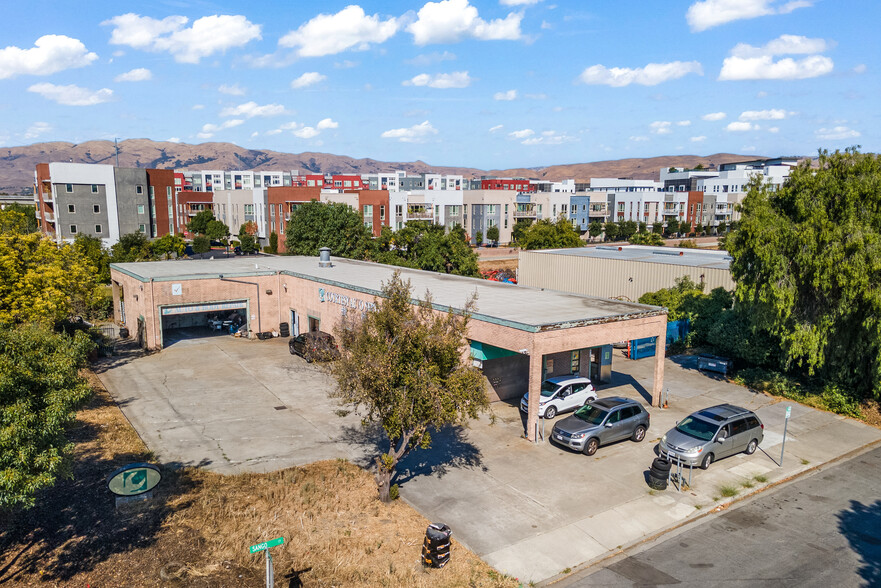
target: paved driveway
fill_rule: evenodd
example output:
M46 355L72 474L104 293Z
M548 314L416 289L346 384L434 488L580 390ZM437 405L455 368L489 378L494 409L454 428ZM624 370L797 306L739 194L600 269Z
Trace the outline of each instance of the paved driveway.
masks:
M465 429L449 429L435 435L432 450L412 452L398 470L402 497L429 519L449 524L457 538L495 567L522 580L539 582L643 540L730 501L719 494L721 485L735 486L744 495L881 439L881 431L838 416L793 404L783 465L779 464L785 404L697 371L689 358L667 359L665 385L669 392L669 409L651 409L651 428L644 443L620 442L587 457L545 443L531 444L522 438L523 418L515 405L495 402L491 413ZM363 464L378 451L376 432L362 430L358 416L345 413L327 394L333 383L316 368L288 354L285 340L250 341L225 337L180 341L158 353L133 359L115 358L99 375L150 448L163 460L201 465L222 472L267 471L339 456ZM695 470L689 492L650 492L645 481L658 437L693 410L729 401L756 411L765 423L765 442L754 456L737 455L715 463L707 472ZM652 383L653 357L633 362L615 353L613 384L600 389L600 395L621 395L645 400ZM768 479L749 490L742 485L758 474Z

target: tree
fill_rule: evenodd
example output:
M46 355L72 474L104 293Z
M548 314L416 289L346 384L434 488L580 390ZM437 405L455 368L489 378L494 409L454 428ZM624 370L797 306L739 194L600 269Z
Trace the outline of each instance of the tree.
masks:
M221 221L216 219L208 222L205 232L205 235L210 238L208 239L221 241L225 246L231 233L229 227Z
M77 332L74 337L52 333L47 327L29 326L0 329L0 447L0 508L34 506L37 491L54 484L57 478L69 475L72 446L65 438L65 428L74 420L76 408L90 396L91 389L77 371L86 364L87 353L94 347L86 333Z
M104 247L101 239L84 233L79 233L75 238L73 244L74 250L78 252L88 263L96 268L96 279L98 283L105 284L110 284L110 274L109 265L111 260L109 251Z
M598 237L603 231L603 224L599 221L594 221L589 224L588 229L589 236L592 238Z
M196 214L187 225L188 231L195 234L206 234L208 225L211 221L215 220L212 210L203 210Z
M252 221L248 221L241 225L238 234L240 236L247 234L255 237L258 233L258 226L256 222Z
M258 250L258 245L256 239L251 235L247 233L239 236L239 240L242 252L247 253L252 253Z
M655 222L652 226L652 233L656 234L661 235L663 234L664 228L663 224L660 222Z
M724 221L720 221L720 222L717 228L718 233L723 233L727 232L727 227L728 229L727 223Z
M638 233L646 233L647 231L647 223L640 221L638 224Z
M69 317L76 311L82 313L93 307L96 294L96 278L97 270L73 245L56 243L51 239L38 233L23 234L13 233L0 234L0 325L12 325L33 322L51 324ZM2 437L2 425L0 425L0 437Z
M478 246L483 243L484 236L482 231L477 231L475 235L475 242Z
M666 231L668 235L672 235L676 234L680 232L680 225L679 220L675 218L672 218L667 221Z
M645 245L660 246L664 246L665 242L661 236L655 233L636 233L628 240L632 244Z
M615 222L610 221L605 223L604 230L606 239L610 241L614 241L618 240L619 232L619 224Z
M783 367L816 374L860 395L881 398L881 275L881 157L851 148L841 152L820 151L816 169L807 160L792 171L787 182L776 191L756 177L743 201L739 229L728 238L728 250L733 258L731 269L737 283L736 296L739 304L746 305L757 323L765 326L782 352Z
M702 236L704 232L704 227L700 222L696 223L694 228L696 237L697 236Z
M0 211L0 233L6 233L13 232L25 234L39 231L39 227L35 213L35 207L18 204L13 204Z
M380 500L388 502L398 463L411 450L431 446L431 432L450 425L459 425L478 416L488 405L482 374L463 360L469 315L474 310L474 299L467 302L463 313L452 312L442 313L433 311L429 292L416 308L412 303L411 286L396 271L382 287L382 298L376 301L377 309L362 315L351 313L344 315L336 332L342 357L332 364L330 369L339 387L335 395L346 403L365 410L364 422L378 422L388 439L388 450L376 458L375 476Z
M193 240L193 252L199 254L203 254L209 252L211 248L210 240L207 236L203 235L197 235Z
M269 236L269 253L274 254L278 254L278 235L276 232L272 231Z
M619 223L619 238L622 240L629 241L632 236L637 233L638 226L636 221L623 221Z
M526 218L516 220L512 229L512 238L515 243L519 244L522 238L523 234L533 223L533 219Z
M332 255L357 259L367 259L372 245L372 231L364 225L361 215L344 203L322 203L314 200L298 207L292 214L287 226L286 243L287 253L294 255L317 256L321 247L329 247Z
M691 234L692 230L691 223L688 221L684 221L680 223L679 232L687 236Z
M702 163L698 163L698 165L693 168L695 172L696 171L701 171L705 169Z
M116 263L150 261L155 259L155 255L148 239L144 233L138 231L121 236L118 242L111 246L111 262Z
M493 225L487 229L487 234L486 232L487 239L491 242L497 243L499 239L500 233L498 226Z
M523 234L520 245L523 249L571 248L584 246L579 234L574 228L569 220L564 217L560 217L555 222L548 219L543 219L531 225Z
M172 253L179 257L183 256L186 248L186 244L182 237L177 235L167 234L151 243L151 247L156 256L164 256L166 260L170 259Z
M373 261L443 273L479 277L478 258L476 252L468 245L464 231L460 225L455 225L448 231L441 225L437 225L429 221L409 221L400 231L395 231L388 227L384 227L380 237L376 240L375 247L370 256Z

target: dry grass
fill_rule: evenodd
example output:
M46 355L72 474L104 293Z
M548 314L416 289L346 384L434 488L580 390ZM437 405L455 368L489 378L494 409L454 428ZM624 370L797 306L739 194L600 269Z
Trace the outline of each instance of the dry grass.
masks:
M513 259L496 259L488 258L486 259L482 259L478 261L478 267L480 271L503 270L507 270L515 273L519 265L519 260L515 258Z
M325 461L272 473L225 476L194 468L166 469L153 499L116 510L102 479L116 466L150 457L138 436L104 390L99 388L92 403L78 414L77 428L72 432L76 441L74 480L62 482L42 496L38 507L9 520L0 534L0 585L17 586L34 584L72 586L260 586L263 572L263 554L249 555L247 546L283 535L286 544L272 548L277 586L459 586L514 587L518 582L497 572L455 540L450 562L444 569L424 569L420 562L422 541L428 521L401 500L387 505L378 502L372 475L345 460ZM163 569L167 579L159 578Z
M860 408L864 421L868 424L875 427L881 428L881 403L874 400L866 400L861 403Z

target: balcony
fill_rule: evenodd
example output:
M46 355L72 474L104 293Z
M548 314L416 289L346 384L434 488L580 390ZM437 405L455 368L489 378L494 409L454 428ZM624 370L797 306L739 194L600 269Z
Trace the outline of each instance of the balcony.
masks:
M42 218L44 218L46 222L51 223L55 223L55 218L54 213L46 212L44 212ZM36 215L38 219L40 218L40 214L38 211Z
M591 207L589 210L589 217L605 217L608 213L606 207L595 208Z
M537 215L537 211L534 209L527 210L513 210L513 216L515 219L522 218L535 218Z
M433 212L429 210L407 210L407 219L424 219L433 220L434 216Z

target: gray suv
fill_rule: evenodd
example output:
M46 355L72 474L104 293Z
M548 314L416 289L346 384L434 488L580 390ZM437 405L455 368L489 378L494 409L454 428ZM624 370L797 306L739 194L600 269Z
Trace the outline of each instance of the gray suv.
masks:
M675 461L679 459L684 465L699 466L706 470L713 461L741 452L752 455L763 440L763 424L755 413L746 409L728 404L723 404L701 410L690 415L681 421L662 437L658 447L661 455Z
M643 441L650 424L650 415L639 402L621 397L610 397L596 400L580 408L572 415L556 423L552 431L551 440L556 443L588 455L594 455L599 446L628 438L636 442Z

